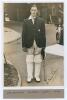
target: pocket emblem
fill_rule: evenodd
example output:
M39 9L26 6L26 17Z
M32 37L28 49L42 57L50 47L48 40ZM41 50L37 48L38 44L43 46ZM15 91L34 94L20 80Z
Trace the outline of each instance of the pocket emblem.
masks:
M40 32L40 29L37 30Z

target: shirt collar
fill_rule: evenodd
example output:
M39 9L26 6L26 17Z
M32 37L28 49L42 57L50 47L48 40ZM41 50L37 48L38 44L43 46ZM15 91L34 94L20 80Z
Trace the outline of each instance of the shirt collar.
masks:
M28 19L32 19L32 18L31 14Z
M30 15L28 19L33 19L31 15Z

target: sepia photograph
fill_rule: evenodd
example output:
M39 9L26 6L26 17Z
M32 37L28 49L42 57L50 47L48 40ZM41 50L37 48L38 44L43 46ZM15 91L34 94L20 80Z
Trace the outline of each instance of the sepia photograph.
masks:
M4 3L4 87L33 87L33 89L35 85L37 87L42 86L44 87L49 86L64 86L64 3ZM62 89L62 93L56 95L60 98L65 97L63 96L64 94ZM4 97L6 97L6 91L4 94Z

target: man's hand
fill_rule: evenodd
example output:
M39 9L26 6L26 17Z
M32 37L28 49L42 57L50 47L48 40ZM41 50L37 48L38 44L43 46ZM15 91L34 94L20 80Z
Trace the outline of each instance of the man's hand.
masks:
M25 46L23 49L24 52L27 52L27 48Z

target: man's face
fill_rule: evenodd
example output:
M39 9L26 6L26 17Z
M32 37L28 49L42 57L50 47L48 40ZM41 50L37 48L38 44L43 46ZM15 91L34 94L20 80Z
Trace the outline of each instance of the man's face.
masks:
M32 16L35 17L36 17L37 13L38 12L37 7L32 7L30 11Z

